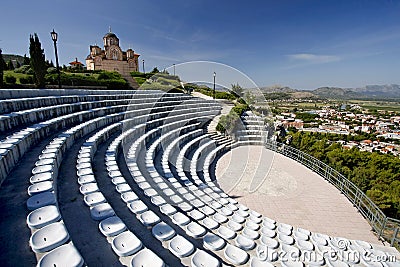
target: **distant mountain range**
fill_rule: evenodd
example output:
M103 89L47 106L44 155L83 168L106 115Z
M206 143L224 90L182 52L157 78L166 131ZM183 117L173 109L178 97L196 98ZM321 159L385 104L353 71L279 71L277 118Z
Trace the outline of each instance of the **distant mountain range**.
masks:
M268 94L272 94L276 93L289 95L293 98L319 98L342 99L400 99L400 85L394 84L388 85L368 85L364 87L358 88L351 88L329 87L322 87L312 90L303 90L293 89L289 87L276 85L267 87L261 87L260 89L263 93Z

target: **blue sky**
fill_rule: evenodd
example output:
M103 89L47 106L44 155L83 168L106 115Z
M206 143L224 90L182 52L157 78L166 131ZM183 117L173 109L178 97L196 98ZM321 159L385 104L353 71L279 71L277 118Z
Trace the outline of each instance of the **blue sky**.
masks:
M188 0L150 1L141 0L133 1L103 1L50 0L30 1L1 0L0 17L0 46L5 54L28 54L29 34L37 32L48 59L55 59L49 32L54 28L59 34L59 54L61 64L67 64L77 58L83 62L89 52L89 45L96 44L101 45L103 35L108 32L110 25L120 39L122 49L132 48L144 58L147 71L156 66L161 69L185 62L198 60L219 62L236 68L250 77L259 86L278 84L300 89L313 89L323 86L358 87L370 84L381 84L400 83L400 1L378 0L327 0L305 1L296 0L254 1L192 1Z

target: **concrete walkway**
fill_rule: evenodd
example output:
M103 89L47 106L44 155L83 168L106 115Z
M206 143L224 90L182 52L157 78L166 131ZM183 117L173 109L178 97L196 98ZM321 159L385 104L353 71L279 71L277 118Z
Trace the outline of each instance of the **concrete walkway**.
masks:
M321 177L296 161L266 149L261 146L243 146L234 149L221 157L216 165L216 175L218 182L224 191L232 196L236 196L239 202L279 222L286 223L312 231L345 238L362 240L377 244L382 244L373 233L369 224L349 201L346 197L339 192L336 188Z

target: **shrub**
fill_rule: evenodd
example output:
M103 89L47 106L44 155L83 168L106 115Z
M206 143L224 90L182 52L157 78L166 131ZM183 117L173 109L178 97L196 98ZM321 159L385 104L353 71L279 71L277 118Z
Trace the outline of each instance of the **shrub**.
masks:
M15 78L17 77L11 76L5 76L5 82L8 84L15 84L17 79Z
M14 69L14 72L19 73L29 74L28 73L28 72L31 68L30 69L30 65L24 65L18 68Z
M122 77L119 73L114 71L115 72L112 72L104 71L100 73L97 79L100 80L113 80L113 79L117 80L122 78Z
M32 76L25 76L27 77L23 77L19 78L20 83L23 84L32 84L34 83L33 78Z

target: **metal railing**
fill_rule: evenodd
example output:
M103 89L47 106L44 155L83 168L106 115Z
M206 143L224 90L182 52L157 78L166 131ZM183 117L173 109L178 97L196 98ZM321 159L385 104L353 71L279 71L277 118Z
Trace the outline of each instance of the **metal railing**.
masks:
M297 149L284 144L268 140L265 144L266 148L293 159L309 168L311 170L317 173L332 184L343 193L366 219L377 234L378 238L382 238L393 246L400 248L400 220L386 216L380 208L353 183L340 173L326 164L320 161L314 157Z

